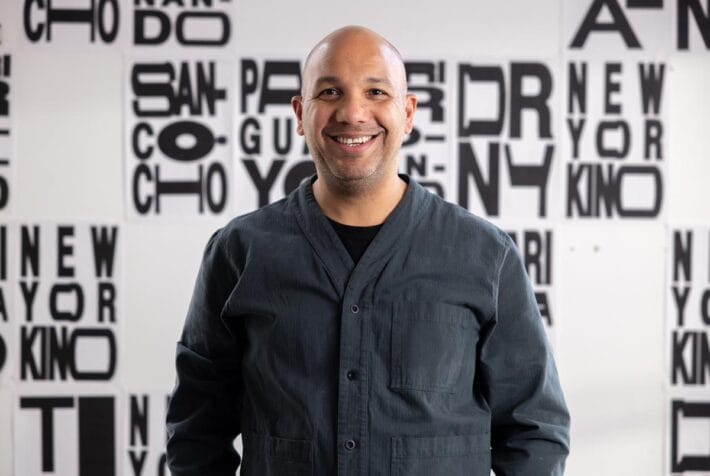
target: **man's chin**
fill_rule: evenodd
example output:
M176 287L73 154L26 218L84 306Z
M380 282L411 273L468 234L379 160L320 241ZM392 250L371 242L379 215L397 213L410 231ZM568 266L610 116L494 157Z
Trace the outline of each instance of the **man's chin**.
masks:
M372 187L377 181L378 175L375 171L357 172L351 171L347 173L343 172L331 175L331 180L335 186L342 190L353 192L365 190Z
M340 182L358 182L367 180L371 177L376 174L376 167L361 167L365 164L358 164L361 166L350 167L336 166L330 168L331 176L336 180Z

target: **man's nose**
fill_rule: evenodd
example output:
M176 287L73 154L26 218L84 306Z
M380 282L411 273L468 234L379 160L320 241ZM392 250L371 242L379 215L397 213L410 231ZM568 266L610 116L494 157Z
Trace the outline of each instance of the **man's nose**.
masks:
M340 123L356 124L366 122L369 118L370 110L366 98L355 95L347 95L342 98L336 112L336 120Z

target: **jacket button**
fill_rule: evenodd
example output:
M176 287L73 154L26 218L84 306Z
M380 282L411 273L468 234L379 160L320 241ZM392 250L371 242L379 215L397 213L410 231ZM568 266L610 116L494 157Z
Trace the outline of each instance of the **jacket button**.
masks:
M356 372L351 370L347 372L347 379L353 381L351 380L355 380L357 378L357 374Z
M351 305L350 309L353 314L357 314L359 311L359 306L356 304L352 304L354 305Z
M345 443L345 448L350 451L356 448L357 445L355 441L353 440L347 440Z

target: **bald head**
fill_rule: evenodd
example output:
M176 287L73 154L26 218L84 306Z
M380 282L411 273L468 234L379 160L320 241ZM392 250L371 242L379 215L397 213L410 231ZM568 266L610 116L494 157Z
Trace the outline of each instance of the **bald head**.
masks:
M313 184L317 200L320 187L326 187L336 195L360 196L392 193L396 195L401 192L402 182L397 175L398 154L405 136L412 130L414 113L416 108L416 97L406 92L406 74L400 53L386 39L366 28L350 26L338 30L328 35L313 48L304 65L301 94L292 98L292 104L297 120L297 133L304 136L315 165L319 179Z
M402 95L406 94L406 74L402 56L395 46L376 32L361 26L346 26L330 33L316 44L308 54L303 67L302 95L307 96L306 88L314 81L313 77L323 62L327 62L335 55L355 58L348 52L357 50L362 51L367 51L374 55L380 56L388 65L392 72L393 80L397 81L395 86Z

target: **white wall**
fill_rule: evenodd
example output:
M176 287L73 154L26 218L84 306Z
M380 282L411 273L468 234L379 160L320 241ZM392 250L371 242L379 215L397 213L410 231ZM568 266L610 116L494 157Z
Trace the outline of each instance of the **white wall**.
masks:
M522 141L506 136L477 138L476 146L495 139L526 151L515 159L537 165L543 145L555 145L547 217L536 213L537 195L502 185L502 214L488 217L508 229L553 230L553 282L545 288L553 299L554 323L549 329L572 418L572 451L566 468L569 475L670 474L670 399L710 402L710 385L670 385L670 345L675 316L671 293L671 230L696 229L689 321L700 323L699 295L710 286L706 258L710 220L710 162L707 126L710 121L710 45L705 46L691 15L690 51L680 51L676 41L676 2L666 1L663 10L630 8L619 2L644 48L629 51L615 33L593 33L581 52L568 47L592 1L506 1L310 2L239 1L228 7L233 35L227 47L202 49L173 46L139 47L132 44L132 1L120 2L121 20L117 39L110 44L90 43L86 25L57 25L51 40L29 41L22 25L24 0L0 3L1 54L11 54L10 88L10 117L0 124L12 131L0 145L10 157L10 168L0 169L10 184L10 202L0 213L0 226L7 226L9 273L0 285L10 313L8 322L0 321L0 334L9 349L7 364L0 368L0 475L21 474L20 468L38 468L41 448L39 411L19 408L21 398L31 395L110 395L116 399L116 474L132 474L128 451L148 450L145 474L157 474L162 445L163 396L172 388L174 351L204 243L212 231L238 211L254 208L254 194L237 150L239 108L238 61L243 58L299 60L323 34L346 24L363 24L381 33L398 46L405 58L447 62L447 90L456 101L456 63L507 65L512 61L542 62L552 72L553 137L547 141L535 136L533 115L525 115ZM182 209L138 218L127 198L136 161L128 146L132 129L130 67L139 60L205 59L213 56L236 68L227 89L232 102L215 125L232 131L234 162L228 161L232 200L223 213L206 217L196 215L192 201ZM626 106L621 116L631 124L634 135L642 126L633 67L638 61L667 64L660 119L664 126L663 161L650 161L660 167L664 189L661 213L645 219L566 217L565 210L565 170L570 142L566 127L566 61L589 61L590 70L615 60L624 63L622 91L614 97ZM35 381L19 378L19 327L26 325L20 285L19 225L42 225L42 286L64 281L55 277L56 243L50 237L58 225L76 225L76 279L92 294L96 286L90 255L88 225L117 225L119 238L114 282L117 289L117 323L111 327L117 339L118 367L109 382ZM148 445L129 443L129 404L131 395L149 394L151 409ZM439 158L450 165L443 179L449 199L456 201L456 108L449 102L444 129L449 133ZM75 451L74 433L75 409L55 411L56 454ZM709 455L708 419L687 427L681 447L700 455ZM605 91L590 83L588 123L598 120ZM54 474L72 474L77 463L57 458ZM88 0L54 0L54 7L87 8ZM35 324L58 325L49 320L46 303L39 303ZM41 8L31 2L32 25L45 20ZM628 161L644 164L636 141ZM643 185L637 198L629 187L625 199L645 203ZM94 349L102 360L104 346L84 348L86 359ZM473 211L487 216L479 200L472 200ZM276 108L265 115L286 116L287 110ZM507 168L501 164L501 178L507 180ZM588 155L592 137L583 146ZM695 326L708 337L707 327ZM605 10L599 21L610 19Z

